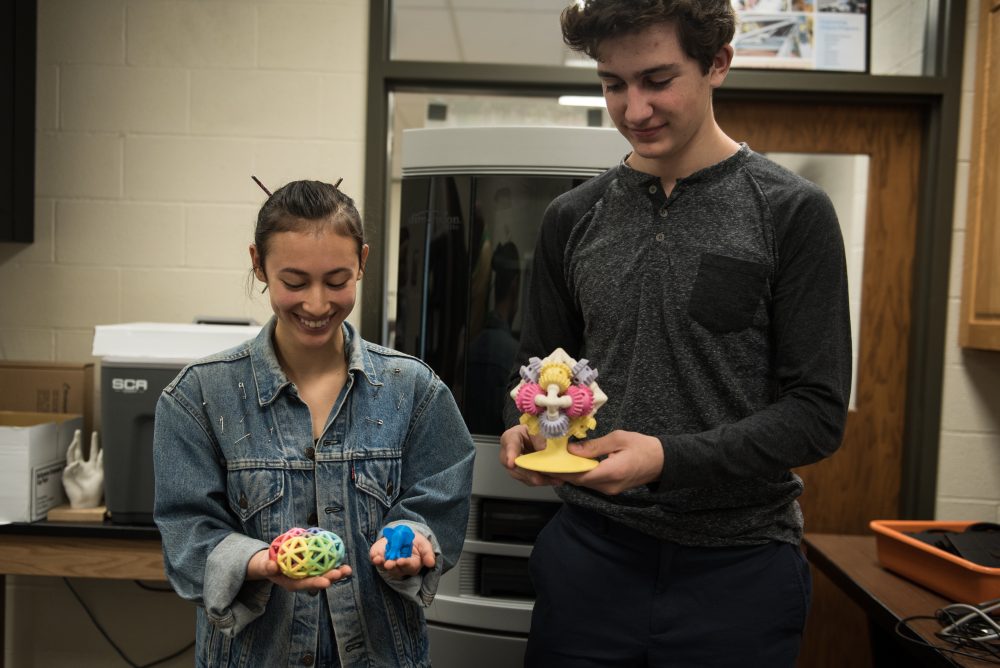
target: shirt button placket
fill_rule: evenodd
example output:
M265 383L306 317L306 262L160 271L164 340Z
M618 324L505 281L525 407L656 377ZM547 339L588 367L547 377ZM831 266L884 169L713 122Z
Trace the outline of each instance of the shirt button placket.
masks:
M657 194L660 190L658 184L652 183L647 188L648 192L651 196L651 200L654 205L656 204L658 199L662 202L657 212L659 217L662 219L666 219L668 215L668 210L666 202L662 198L656 197ZM662 243L665 239L664 233L660 232L655 235L655 240Z
M658 215L662 222L664 220L668 217L668 208L666 202L663 202L660 207L658 211ZM662 232L658 232L655 236L655 240L661 243L665 241L665 234ZM656 189L654 185L650 187L650 192L652 192Z

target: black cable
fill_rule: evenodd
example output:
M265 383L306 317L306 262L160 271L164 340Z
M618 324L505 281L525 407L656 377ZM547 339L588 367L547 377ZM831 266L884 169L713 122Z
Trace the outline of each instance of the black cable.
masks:
M155 587L147 584L139 580L132 581L139 587L144 590L153 592L162 593L174 593L173 589L169 587Z
M152 662L140 665L135 663L129 659L113 640L98 621L90 609L73 586L68 578L63 577L62 579L93 624L109 644L115 651L127 664L133 668L151 668L171 660L180 656L192 648L196 643L193 641L181 649L165 657L156 660ZM158 591L169 591L167 590L155 590Z
M895 630L897 636L909 642L941 652L945 652L976 659L984 662L1000 664L1000 651L989 643L959 636L937 636L952 644L951 647L932 643L926 640L908 625L911 621L920 620L930 620L939 621L938 616L922 615L915 615L898 620ZM961 647L974 651L964 651L956 647Z

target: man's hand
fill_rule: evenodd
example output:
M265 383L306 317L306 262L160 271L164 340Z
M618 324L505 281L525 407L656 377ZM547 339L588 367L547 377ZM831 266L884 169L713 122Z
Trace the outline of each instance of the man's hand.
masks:
M545 449L545 440L541 435L529 436L526 425L518 425L507 430L500 436L500 463L508 470L508 474L513 478L529 486L559 486L563 481L548 475L518 467L515 463L516 458L523 454Z
M387 541L384 537L375 542L370 549L370 557L372 565L382 568L392 576L400 578L417 574L424 568L433 568L436 563L436 559L433 547L428 538L418 531L414 531L411 553L410 557L388 560L384 558Z
M269 550L265 549L258 552L253 555L247 565L247 580L261 580L266 579L288 591L316 590L325 589L335 582L350 575L353 571L349 565L342 565L320 576L296 579L285 576L281 571L277 563L269 558Z
M662 474L664 461L662 444L658 438L634 432L616 430L603 437L577 442L571 442L567 447L571 454L594 459L605 455L596 468L584 473L568 474L552 474L562 480L578 486L587 487L608 495L616 495L633 488L658 480Z

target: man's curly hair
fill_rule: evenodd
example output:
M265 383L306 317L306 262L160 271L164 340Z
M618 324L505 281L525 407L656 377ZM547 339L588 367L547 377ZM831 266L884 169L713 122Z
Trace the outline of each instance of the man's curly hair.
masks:
M686 54L699 63L703 73L708 73L714 57L720 49L731 41L735 33L736 18L730 0L586 0L582 7L575 3L565 8L561 15L562 39L571 49L582 52L598 61L599 46L605 39L636 32L657 24L672 22L677 25L680 44Z

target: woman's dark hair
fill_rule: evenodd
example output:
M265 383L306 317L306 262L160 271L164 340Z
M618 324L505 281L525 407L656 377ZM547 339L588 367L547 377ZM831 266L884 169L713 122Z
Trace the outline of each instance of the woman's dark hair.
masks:
M703 73L707 74L714 58L721 48L731 41L735 33L736 18L730 0L587 0L582 7L575 3L565 8L561 15L562 39L571 48L597 60L599 46L605 39L636 32L660 23L674 23L677 27L679 41L685 53L700 64Z
M259 211L254 236L254 241L261 270L263 272L271 238L276 233L309 229L318 231L329 225L335 233L354 239L360 261L365 240L364 228L361 217L352 198L345 194L334 185L318 181L301 180L288 183L272 193Z

